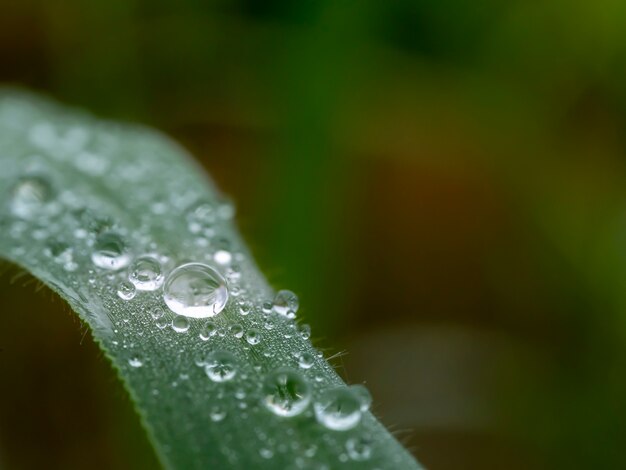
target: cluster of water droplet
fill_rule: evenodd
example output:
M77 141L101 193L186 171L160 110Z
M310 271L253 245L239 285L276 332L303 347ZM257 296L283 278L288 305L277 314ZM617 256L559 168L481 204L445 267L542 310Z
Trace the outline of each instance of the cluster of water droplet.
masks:
M164 357L180 356L180 361L171 367L177 372L169 380L170 385L194 394L189 377L200 372L207 386L207 418L216 423L226 422L235 411L242 421L251 413L264 413L267 418L276 420L309 419L326 432L336 433L357 429L372 400L363 386L334 386L321 356L303 342L311 337L310 327L295 323L299 307L298 296L284 289L273 295L268 287L252 281L255 269L230 226L235 207L229 202L203 199L184 182L164 189L162 195L135 193L137 202L124 198L133 214L148 206L151 211L135 220L125 218L125 211L111 209L55 184L54 171L47 177L46 166L36 157L32 169L17 174L9 188L7 219L0 220L12 240L44 240L45 248L39 253L28 247L42 244L16 243L15 259L29 250L35 262L39 256L52 260L67 276L52 276L68 280L60 289L77 305L83 306L93 326L103 334L109 348L119 351L129 374L148 373L161 359L137 343L137 336L160 342L157 346L170 350ZM87 177L110 175L113 191L123 195L125 186L141 180L143 174L155 170L138 159L120 170L101 155L116 144L104 135L96 139L80 128L59 132L53 125L41 124L27 135L33 145L47 149L50 158L61 161L71 152L82 155L72 169ZM365 434L350 435L339 439L345 457L357 461L368 460L372 451L371 439ZM155 240L154 218L183 213L180 224L168 224L166 239L177 240L181 245L165 247ZM269 460L288 448L260 435L259 456ZM318 444L311 444L299 452L304 460L315 457ZM150 394L155 400L162 399L163 390L155 387ZM303 345L303 350L290 355L294 344ZM155 151L138 146L137 153ZM177 253L177 258L167 254L167 248ZM235 397L235 408L226 397ZM85 269L89 277L85 284Z

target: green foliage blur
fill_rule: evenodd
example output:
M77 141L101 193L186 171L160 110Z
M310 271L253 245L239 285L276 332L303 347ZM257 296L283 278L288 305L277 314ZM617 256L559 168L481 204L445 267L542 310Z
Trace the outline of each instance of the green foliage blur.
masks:
M161 129L184 144L237 204L239 225L272 284L300 294L301 314L328 355L348 351L332 361L349 383L366 382L374 397L374 410L430 469L626 468L626 258L626 3L616 0L585 2L546 1L300 0L64 1L0 0L0 82L30 87L108 118L144 123ZM0 286L0 468L154 468L154 458L114 374L74 318L48 293L33 294L33 283L11 280L15 270L6 268Z

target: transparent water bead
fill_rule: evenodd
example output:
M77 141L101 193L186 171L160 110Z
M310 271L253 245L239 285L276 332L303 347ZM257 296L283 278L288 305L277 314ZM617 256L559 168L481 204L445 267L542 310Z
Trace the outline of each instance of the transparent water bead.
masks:
M187 332L190 326L189 321L186 317L178 315L172 320L172 329L177 332L179 333L183 333Z
M331 389L325 390L315 402L314 407L315 415L318 422L327 428L333 430L342 431L354 428L361 421L362 411L362 403L359 395L348 387L338 387Z
M145 255L135 259L131 265L129 271L129 280L133 283L137 290L148 291L152 291L158 289L163 283L164 278L160 262L154 257Z
M210 379L215 382L225 382L234 378L237 372L237 361L234 355L226 351L217 351L211 354L210 354L205 363L205 372Z
M121 236L114 232L105 232L97 237L91 256L92 262L98 267L110 270L119 270L127 266L131 259L130 252L126 244Z
M118 286L117 294L121 299L126 300L130 300L134 298L136 294L136 289L134 285L128 281L122 281Z
M261 339L261 334L259 330L255 328L250 328L245 334L245 338L247 342L251 345L256 345L260 343Z
M308 369L312 367L314 363L314 359L313 355L307 352L303 352L305 353L300 354L298 358L298 362L300 367L303 369Z
M299 307L299 303L298 298L294 292L287 290L279 290L276 295L273 302L273 310L278 313L285 316L294 316L297 311Z
M351 438L346 441L346 448L348 455L352 460L357 461L366 461L371 457L372 449L371 450L372 439L368 437L364 436L360 436Z
M269 374L264 382L262 391L263 395L263 403L267 409L278 416L287 417L291 417L301 414L307 407L311 400L311 387L304 377L296 371L286 368L281 368Z
M45 209L45 204L53 198L54 192L51 185L45 178L35 175L30 175L20 178L12 189L10 197L10 210L16 216L25 219L30 219L39 215Z
M207 265L200 263L186 263L173 270L167 278L163 288L163 297L166 304L171 310L179 315L195 318L205 318L214 316L221 312L226 304L229 295L225 280L218 271Z
M134 357L130 359L129 358L128 363L131 367L136 368L142 367L143 363L142 360L136 357Z

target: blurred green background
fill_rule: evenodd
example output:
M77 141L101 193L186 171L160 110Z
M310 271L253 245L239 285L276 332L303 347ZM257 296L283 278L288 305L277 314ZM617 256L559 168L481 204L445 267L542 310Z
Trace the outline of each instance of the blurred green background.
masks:
M300 315L312 326L316 344L330 355L347 351L332 361L349 383L366 383L374 396L374 410L429 469L481 469L626 468L626 101L626 3L619 0L587 2L546 1L300 0L67 1L0 0L0 82L24 85L109 118L150 124L177 138L204 165L221 188L237 202L240 228L273 286L295 290L301 299ZM0 468L153 468L156 464L127 397L89 335L61 301L6 267L0 285Z

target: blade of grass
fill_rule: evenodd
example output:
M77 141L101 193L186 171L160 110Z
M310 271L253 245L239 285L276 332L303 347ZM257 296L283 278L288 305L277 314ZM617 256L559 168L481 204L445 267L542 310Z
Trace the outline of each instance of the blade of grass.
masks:
M387 469L420 468L413 458L365 408L365 400L355 402L363 407L363 411L345 409L363 395L347 387L309 341L307 328L270 307L275 294L257 268L232 223L232 207L177 145L152 130L100 121L84 113L66 110L52 102L13 90L0 91L0 159L3 169L0 175L0 255L28 270L60 295L92 329L92 333L118 371L134 401L140 417L165 468L374 468ZM227 279L230 296L223 311L209 320L176 316L164 303L162 289L132 292L128 280L130 259L148 253L158 260L164 275L185 262L201 262L216 268ZM346 430L336 430L331 420L319 418L325 394L337 388L349 397L336 404L336 415L321 414L327 418L359 418ZM285 368L296 377L278 392L269 386L274 373ZM277 416L266 403L273 392L278 403L291 402L293 417ZM213 374L209 363L224 356L233 363ZM301 413L293 411L301 403Z

